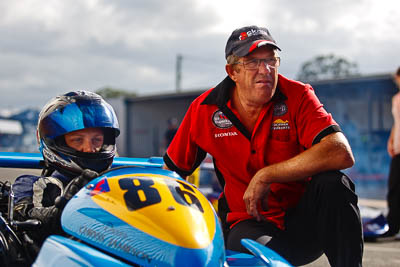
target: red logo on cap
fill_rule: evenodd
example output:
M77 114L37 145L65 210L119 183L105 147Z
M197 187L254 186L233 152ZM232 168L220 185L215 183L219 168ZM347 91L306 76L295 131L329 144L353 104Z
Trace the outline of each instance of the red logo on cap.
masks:
M239 40L245 40L248 36L247 32L242 32L240 35Z

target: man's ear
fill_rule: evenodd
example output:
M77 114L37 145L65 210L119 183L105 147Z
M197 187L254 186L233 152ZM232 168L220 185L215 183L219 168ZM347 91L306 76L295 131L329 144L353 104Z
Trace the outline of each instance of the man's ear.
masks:
M232 80L236 82L236 76L238 72L237 71L233 66L234 65L228 64L226 64L225 69L228 75Z

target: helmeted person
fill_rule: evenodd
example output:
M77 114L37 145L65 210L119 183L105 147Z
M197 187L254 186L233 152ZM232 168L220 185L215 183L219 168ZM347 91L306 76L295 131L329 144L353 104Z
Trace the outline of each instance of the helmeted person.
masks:
M35 219L41 222L41 228L28 234L39 247L48 235L61 233L60 217L62 208L66 203L79 189L96 176L110 167L116 154L116 138L120 133L118 121L112 106L105 101L100 95L87 91L74 91L56 97L49 101L40 112L37 130L37 137L40 151L44 159L44 167L40 176L24 175L18 177L13 185L14 199L15 206L13 211L17 220ZM74 180L73 184L69 182Z

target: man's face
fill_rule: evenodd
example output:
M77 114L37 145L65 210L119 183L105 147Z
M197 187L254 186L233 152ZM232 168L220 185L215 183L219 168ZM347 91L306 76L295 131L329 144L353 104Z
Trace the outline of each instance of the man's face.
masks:
M89 152L91 153L100 151L104 141L104 135L102 130L98 128L88 128L79 130L65 134L65 141L68 146L78 151L83 152Z
M239 96L249 104L257 106L263 105L269 101L275 93L278 79L278 72L277 67L266 66L264 62L261 62L258 68L249 70L242 64L237 64L231 74L231 78L235 81ZM253 59L270 59L277 56L275 50L268 46L263 46L258 48L248 55L240 59L239 62L247 62Z

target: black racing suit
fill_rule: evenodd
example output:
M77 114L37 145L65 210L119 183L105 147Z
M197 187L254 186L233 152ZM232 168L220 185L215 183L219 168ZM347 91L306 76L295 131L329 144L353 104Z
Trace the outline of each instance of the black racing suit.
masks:
M54 204L56 198L61 195L66 185L71 179L55 171L50 177L27 175L23 175L17 178L13 184L14 200L14 215L15 219L22 221L29 219L37 219L42 223L40 228L27 233L39 247L50 234L63 234L60 222L61 211Z

